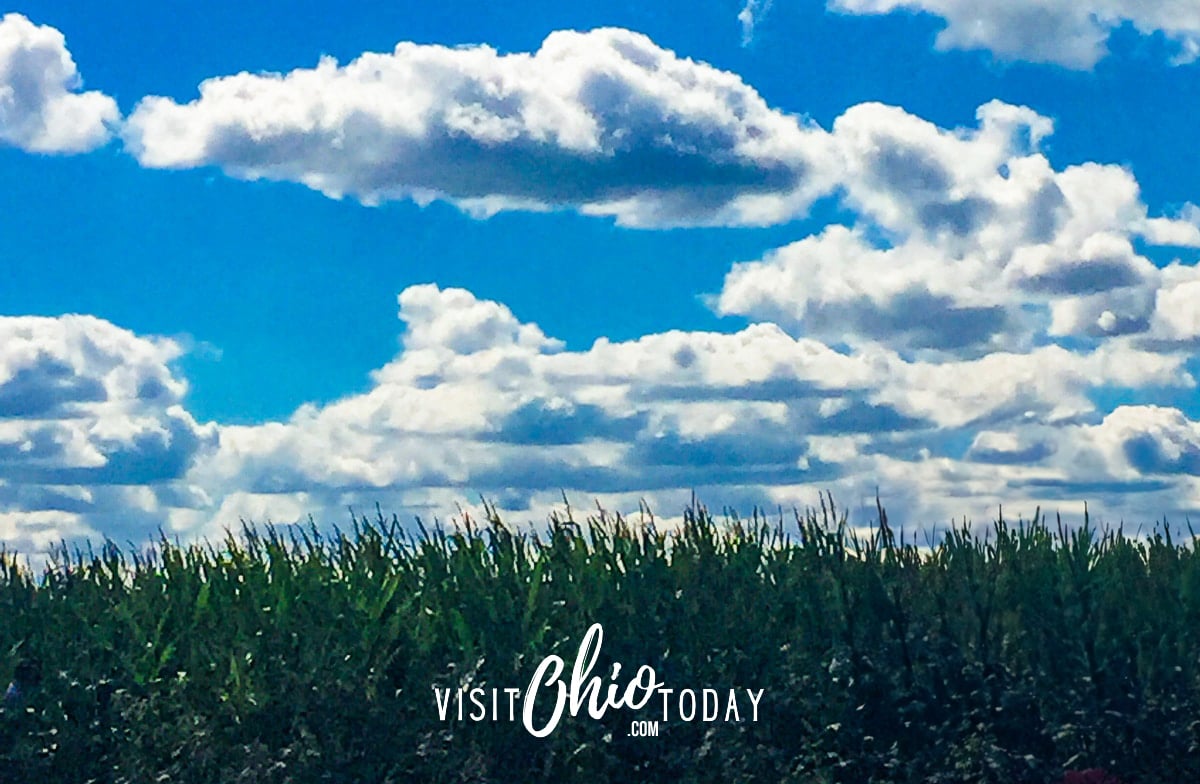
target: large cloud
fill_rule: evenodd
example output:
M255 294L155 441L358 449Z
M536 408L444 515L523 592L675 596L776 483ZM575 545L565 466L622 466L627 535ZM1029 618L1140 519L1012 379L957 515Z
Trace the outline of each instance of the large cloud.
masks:
M1200 52L1200 5L1173 0L828 0L830 9L849 14L885 14L901 10L928 13L941 17L947 24L937 37L938 49L986 49L1003 59L1059 64L1073 69L1089 69L1107 54L1107 41L1113 30L1128 22L1143 35L1161 34L1178 45L1177 62L1191 62Z
M793 331L835 342L876 342L905 351L976 356L999 350L1025 350L1047 336L1097 339L1136 334L1167 339L1188 336L1188 307L1181 307L1194 266L1161 271L1135 249L1138 244L1200 245L1193 207L1176 217L1149 217L1133 174L1121 166L1086 163L1055 171L1038 146L1052 131L1052 122L1029 109L993 101L978 108L978 128L945 130L895 107L866 103L847 110L833 125L833 140L841 162L843 199L856 216L854 227L835 226L767 254L762 260L734 265L714 306L718 312L774 321Z
M458 48L400 43L392 54L365 54L343 67L327 57L316 67L283 74L243 74L204 81L198 99L182 105L161 96L143 99L124 128L127 146L144 166L168 168L218 166L237 177L298 181L332 196L352 195L368 202L399 198L446 199L484 215L501 209L574 207L591 214L612 215L630 225L771 223L795 214L824 188L817 170L826 134L772 108L736 75L672 54L641 35L620 29L551 33L536 53L500 54L486 46Z
M191 491L176 487L199 453L216 446L216 427L199 425L180 405L187 386L169 367L181 351L176 341L139 337L108 322L88 316L0 317L0 533L9 544L43 546L48 538L93 534L143 536L154 526L140 528L158 508L157 493L174 498L187 497Z
M1172 510L1200 498L1187 484L1200 454L1200 427L1175 409L1143 407L1098 411L1090 394L1097 389L1195 388L1182 354L1139 351L1127 341L1109 341L1089 352L1050 346L966 360L915 361L876 344L843 351L761 322L731 334L674 331L572 351L504 307L463 290L424 285L407 289L398 297L404 333L398 357L373 373L369 390L322 406L304 405L285 421L246 426L198 425L181 406L186 385L169 367L181 349L173 340L140 337L93 317L0 318L0 539L28 551L64 538L105 535L141 541L159 525L186 536L218 534L241 519L336 522L349 506L365 512L377 502L402 514L438 515L483 495L517 520L540 520L564 490L581 502L595 498L620 511L635 511L641 498L669 516L697 490L701 497L740 507L806 504L828 488L846 503L865 502L878 488L898 519L938 524L965 513L985 520L998 504L1049 504L1083 495L1116 514L1128 510L1131 498L1177 491Z
M882 481L902 512L942 514L960 497L949 489L952 477L968 476L988 491L959 512L983 512L1005 493L1005 476L995 471L1025 457L1036 473L1037 461L1055 454L1053 436L1101 421L1087 393L1099 387L1194 387L1181 356L1150 353L1117 344L1078 354L1052 345L1023 354L998 353L970 361L915 362L880 347L840 353L813 339L790 337L773 324L754 324L736 333L668 332L619 343L600 339L588 350L570 351L497 303L480 300L465 291L427 286L409 288L400 297L400 316L405 324L403 347L396 359L374 373L372 389L325 406L305 406L286 422L222 428L220 449L189 472L188 481L206 489L212 505L173 511L172 524L181 530L210 531L214 520L229 525L232 515L278 508L338 515L347 504L369 507L375 501L406 509L435 497L447 505L483 494L534 518L562 490L583 498L599 497L627 505L642 496L675 506L695 488L723 501L732 496L754 504L801 503L819 487L854 493ZM946 432L976 443L963 454L937 454ZM909 488L903 467L932 481L930 492ZM1040 476L1060 479L1058 465L1045 465ZM1039 438L1004 434L1041 431Z
M371 391L320 408L304 407L287 423L223 429L221 451L207 468L216 484L243 481L252 492L291 492L310 489L445 487L480 490L577 488L594 492L724 483L743 475L751 483L756 465L767 471L802 473L801 414L817 421L819 401L838 386L853 387L866 381L868 368L813 341L796 341L768 324L734 334L668 333L618 345L601 340L586 352L568 352L531 324L521 324L507 309L459 290L420 286L402 293L400 314L406 325L403 353L375 374ZM756 390L772 383L790 385L797 397L796 411ZM750 427L760 436L739 458L730 449Z
M0 19L0 142L33 152L54 153L72 153L88 151L104 144L120 118L114 99L96 91L78 92L81 80L62 33L50 26L36 26L22 15L11 13Z

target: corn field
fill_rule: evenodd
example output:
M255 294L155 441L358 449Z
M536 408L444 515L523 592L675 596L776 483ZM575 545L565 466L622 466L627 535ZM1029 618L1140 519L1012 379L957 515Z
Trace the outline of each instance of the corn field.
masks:
M831 500L787 518L718 516L695 504L673 530L600 512L579 523L569 511L534 533L520 533L489 508L485 519L409 531L394 517L356 518L348 531L247 526L218 543L183 545L164 540L143 552L106 543L97 552L61 549L47 568L36 573L6 554L0 579L0 677L15 679L0 717L0 781L122 782L855 782L1060 782L1068 771L1102 767L1126 783L1200 781L1200 556L1162 524L1140 538L1048 520L995 523L983 537L961 527L926 545L897 538L882 507L869 535L857 535ZM534 738L518 723L440 719L433 688L524 686L547 654L572 662L584 631L603 623L604 645L597 672L616 662L648 664L670 685L764 689L757 721L722 723L667 721L657 739L628 737L629 714L567 718L548 738Z

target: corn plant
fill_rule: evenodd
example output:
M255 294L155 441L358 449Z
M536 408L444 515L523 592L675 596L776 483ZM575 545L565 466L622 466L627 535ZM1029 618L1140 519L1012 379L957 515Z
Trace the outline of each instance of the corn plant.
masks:
M949 527L925 547L896 534L881 504L867 528L854 528L829 496L816 509L741 517L692 504L678 528L662 530L648 510L631 519L601 509L579 521L569 506L538 529L513 528L486 504L482 518L405 526L395 516L353 517L348 528L245 526L219 541L185 544L162 538L151 547L58 548L46 567L37 571L0 552L0 676L13 682L0 713L0 781L184 782L219 781L526 782L1055 782L1087 776L1134 782L1200 781L1200 561L1191 542L1161 523L1148 535L1130 536L1092 524L998 519L982 536L965 524ZM585 629L601 622L606 637L598 672L615 662L649 664L667 685L765 690L757 723L666 722L658 739L629 738L627 716L568 719L549 738L535 739L517 722L440 720L432 688L525 686L539 662L552 653L572 662Z

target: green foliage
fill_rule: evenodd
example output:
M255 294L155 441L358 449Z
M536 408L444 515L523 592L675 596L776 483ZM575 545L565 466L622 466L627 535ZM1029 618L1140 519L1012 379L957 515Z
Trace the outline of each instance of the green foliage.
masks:
M41 681L0 711L0 780L103 782L682 782L1053 782L1071 768L1104 767L1129 782L1200 781L1200 555L1162 529L1143 539L1034 522L996 523L982 538L963 527L924 549L896 537L883 511L868 536L853 532L830 500L788 522L763 518L715 520L702 506L687 510L682 527L670 532L601 512L578 524L569 511L538 534L517 534L489 508L486 520L406 534L395 518L356 519L350 533L248 527L217 545L181 546L165 540L142 554L107 544L98 552L61 552L37 575L0 554L0 677L12 676L22 661L40 663ZM758 723L665 722L659 739L629 738L630 712L564 720L549 738L535 740L518 723L439 720L432 687L525 687L540 660L553 652L572 664L583 632L598 621L606 631L599 673L615 662L651 665L668 687L764 689Z

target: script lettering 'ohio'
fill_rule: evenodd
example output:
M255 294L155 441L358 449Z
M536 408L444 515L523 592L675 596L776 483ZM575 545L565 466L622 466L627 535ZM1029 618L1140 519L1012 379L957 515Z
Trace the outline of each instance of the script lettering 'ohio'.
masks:
M565 664L562 658L556 655L547 656L538 667L524 696L522 716L525 728L532 736L541 738L549 735L557 726L566 708L574 718L586 700L589 715L595 719L601 719L609 708L639 710L645 706L664 683L657 680L657 676L652 666L644 665L637 670L636 677L626 685L622 694L616 680L622 665L614 663L610 684L605 688L600 677L590 675L599 655L603 639L603 629L601 623L594 623L588 630L581 643L572 671L569 688L561 679ZM556 687L556 697L552 715L541 729L535 727L534 708L541 686Z

